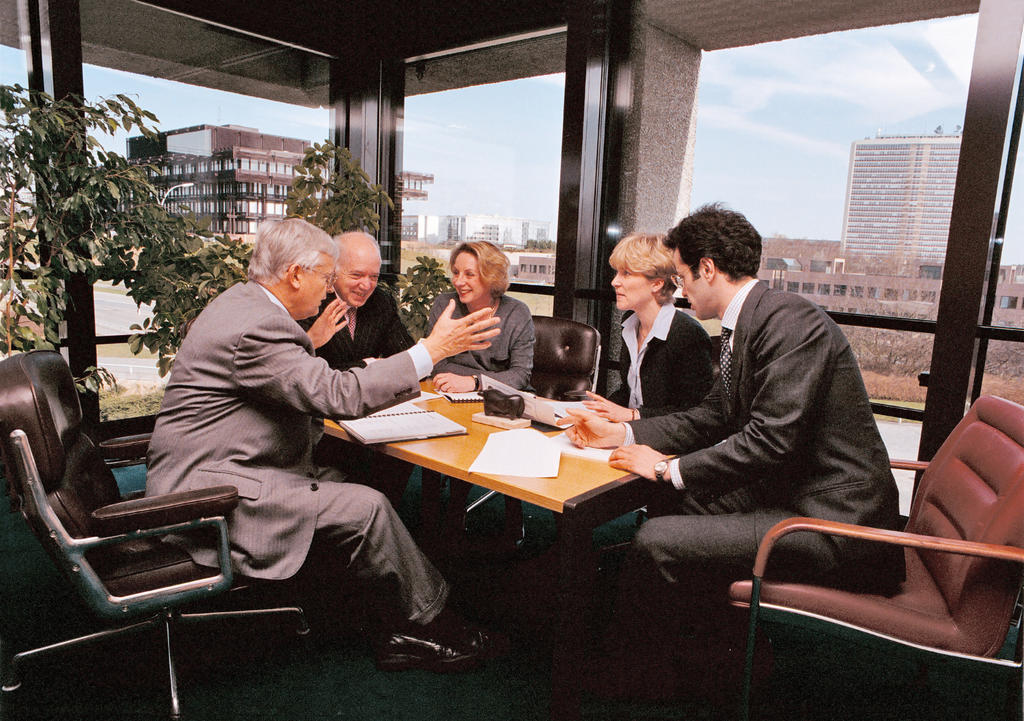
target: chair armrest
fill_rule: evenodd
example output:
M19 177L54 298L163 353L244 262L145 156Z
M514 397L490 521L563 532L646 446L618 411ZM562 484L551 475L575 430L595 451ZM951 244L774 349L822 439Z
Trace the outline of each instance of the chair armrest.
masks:
M925 461L918 461L902 459L890 459L890 468L897 470L901 470L922 471L927 469L929 462Z
M815 532L831 535L842 536L928 550L984 557L1024 564L1024 549L1016 547L967 541L874 528L805 517L794 517L780 522L771 528L762 540L755 559L753 574L757 579L763 577L769 555L776 542L786 535L796 532Z
M233 486L218 486L209 488L140 498L123 501L98 508L91 513L98 534L102 536L116 535L142 529L148 529L186 522L206 517L225 516L238 505L237 489Z
M141 434L116 437L102 441L97 446L105 459L118 461L141 459L146 457L151 437L150 433Z

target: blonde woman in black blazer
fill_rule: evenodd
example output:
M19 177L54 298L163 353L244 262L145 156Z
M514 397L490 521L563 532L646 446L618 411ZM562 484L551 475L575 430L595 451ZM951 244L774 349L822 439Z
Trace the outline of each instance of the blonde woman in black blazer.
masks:
M686 410L699 402L711 388L713 380L710 338L699 322L674 307L675 286L670 278L676 271L662 235L629 234L619 242L611 254L609 263L617 272L611 284L616 293L616 307L627 313L622 323L622 351L620 355L621 385L606 399L592 393L584 405L608 420L621 422Z

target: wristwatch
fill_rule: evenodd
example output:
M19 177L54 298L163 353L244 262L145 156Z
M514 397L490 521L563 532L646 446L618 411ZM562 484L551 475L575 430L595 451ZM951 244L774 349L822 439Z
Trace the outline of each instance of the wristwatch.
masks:
M668 471L668 461L662 460L653 465L657 482L665 482Z

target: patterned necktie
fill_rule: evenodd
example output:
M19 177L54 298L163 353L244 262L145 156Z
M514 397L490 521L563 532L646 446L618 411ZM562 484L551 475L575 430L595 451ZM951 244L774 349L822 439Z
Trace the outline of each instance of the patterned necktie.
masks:
M726 393L731 394L731 385L732 381L731 376L731 364L732 354L730 346L730 340L733 330L728 328L723 327L721 331L720 366L720 374Z
M355 334L356 320L356 308L350 308L348 311L347 320L348 330L352 339L354 339Z

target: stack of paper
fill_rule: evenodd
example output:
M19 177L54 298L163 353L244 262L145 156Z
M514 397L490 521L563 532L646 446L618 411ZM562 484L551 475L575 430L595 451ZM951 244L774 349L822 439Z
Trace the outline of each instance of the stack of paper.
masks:
M483 448L469 469L470 472L498 475L525 476L542 478L557 477L562 452L607 463L611 451L606 449L579 449L572 445L564 433L550 438L536 430L527 428L510 430L491 434Z

